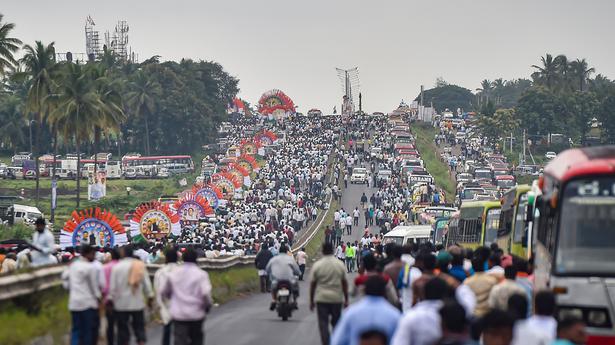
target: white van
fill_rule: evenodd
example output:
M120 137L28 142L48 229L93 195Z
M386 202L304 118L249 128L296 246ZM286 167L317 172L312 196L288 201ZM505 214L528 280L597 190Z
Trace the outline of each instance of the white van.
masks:
M425 243L430 241L431 237L432 229L432 225L415 225L405 226L401 225L396 227L392 230L384 235L384 239L383 244L394 243L401 246L412 243Z
M107 179L117 179L121 178L122 174L122 172L121 165L119 161L109 161L107 162L106 173Z
M43 218L43 213L39 209L35 207L17 204L15 204L10 207L8 212L12 217L12 224L20 223L33 224L39 218Z

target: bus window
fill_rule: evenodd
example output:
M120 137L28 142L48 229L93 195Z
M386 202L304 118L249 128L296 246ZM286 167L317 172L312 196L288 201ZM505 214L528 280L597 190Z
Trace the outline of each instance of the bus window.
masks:
M527 231L525 224L525 219L527 208L528 196L526 192L519 197L519 202L517 206L517 211L515 220L514 224L514 228L513 243L522 243Z
M497 237L500 218L501 208L493 208L488 210L485 222L485 226L484 245L487 246L496 241Z
M555 264L556 272L562 274L592 274L609 276L615 274L615 267L612 263L612 256L615 245L615 182L611 176L592 180L573 181L567 184L563 194L563 203L561 209L561 223L564 231L560 231Z

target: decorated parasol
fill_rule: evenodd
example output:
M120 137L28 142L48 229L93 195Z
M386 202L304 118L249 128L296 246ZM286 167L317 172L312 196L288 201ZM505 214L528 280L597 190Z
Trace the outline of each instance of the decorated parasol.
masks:
M192 191L193 194L200 196L206 199L211 207L216 210L219 206L224 206L226 201L223 199L223 195L220 189L215 185L210 183L206 184L198 183L193 186Z
M234 175L227 172L222 172L211 175L212 184L218 187L222 194L224 198L229 200L233 198L236 190L242 187L243 181Z
M263 145L271 145L277 140L277 136L274 132L267 130L263 130L265 131L256 134L254 138L255 142L259 142Z
M180 217L171 209L169 205L161 203L157 201L151 201L138 206L130 222L130 227L132 240L137 242L144 241L156 241L167 237L171 235L178 237L181 233Z
M180 218L180 223L183 227L187 225L194 225L198 223L199 219L214 216L215 212L205 197L195 194L189 192L184 194L181 198L174 203L173 207Z
M276 117L280 117L295 113L295 106L292 100L283 92L277 89L273 89L266 92L262 95L259 101L258 106L258 112L264 115Z
M79 211L73 210L71 217L65 224L60 235L60 244L61 248L74 247L85 244L101 247L111 247L125 245L128 241L124 227L113 213L96 207Z
M264 153L263 150L259 150L262 146L262 144L258 141L247 139L242 139L240 145L240 151L241 155L263 155L260 153Z
M235 164L247 170L250 174L254 172L257 172L260 168L259 164L253 156L244 154L237 158L236 162Z
M225 171L232 175L237 179L241 181L242 181L242 185L248 187L248 189L251 185L251 182L250 171L235 163L230 163L224 168L223 168Z

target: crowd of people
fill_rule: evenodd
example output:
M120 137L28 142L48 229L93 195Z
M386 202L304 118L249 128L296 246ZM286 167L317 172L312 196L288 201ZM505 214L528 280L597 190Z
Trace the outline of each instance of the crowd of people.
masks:
M533 291L533 264L521 258L506 255L495 245L490 248L482 247L472 250L454 246L448 248L436 247L428 243L401 247L395 244L386 244L383 249L371 246L362 256L358 277L350 284L344 265L334 255L333 246L326 242L323 246L323 258L314 264L311 270L311 283L310 302L317 310L322 344L365 344L420 345L451 344L517 345L585 344L586 338L583 320L570 316L556 318L555 295L550 291ZM342 312L343 308L348 305L348 295L351 290L358 291L360 299Z

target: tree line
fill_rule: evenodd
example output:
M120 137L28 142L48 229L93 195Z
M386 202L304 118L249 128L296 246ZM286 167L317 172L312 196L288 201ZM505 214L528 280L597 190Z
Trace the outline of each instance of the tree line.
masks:
M155 56L141 63L121 61L113 51L105 49L97 60L84 63L57 61L54 41L46 44L38 41L29 46L10 34L16 25L6 22L0 13L0 74L2 81L0 88L0 149L8 152L31 151L36 158L45 153L83 153L111 152L120 156L128 151L146 154L169 154L192 153L206 143L213 141L219 124L225 118L227 104L238 93L238 80L227 73L219 63L186 59L176 62L162 62ZM38 192L38 170L37 166L37 196Z
M595 75L596 71L585 59L571 59L564 55L547 54L540 59L540 63L531 66L532 70L531 79L522 78L508 81L500 78L492 81L485 78L475 91L455 85L451 85L439 79L435 87L424 92L424 103L433 102L439 112L447 108L454 112L459 106L466 111L475 111L478 115L480 128L487 137L496 140L512 133L519 138L523 129L535 138L546 138L549 134L558 133L572 139L575 144L583 144L599 142L611 144L615 143L615 82L600 74Z

